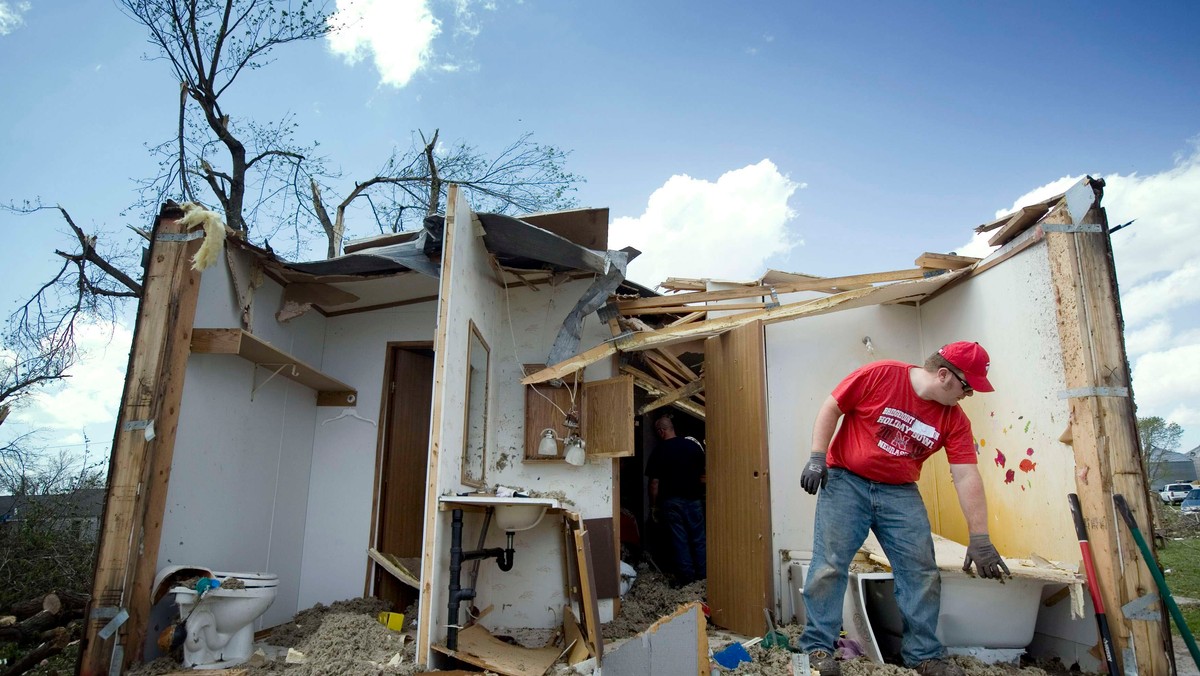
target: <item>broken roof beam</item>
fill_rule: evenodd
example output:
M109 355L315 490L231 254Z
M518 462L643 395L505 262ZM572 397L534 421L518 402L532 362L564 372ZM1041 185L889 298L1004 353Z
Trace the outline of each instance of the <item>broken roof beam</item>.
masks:
M755 303L740 303L704 305L683 305L662 307L640 308L623 310L622 315L629 316L651 314L675 314L679 315L692 313L698 309L729 311L759 309L767 305L762 302Z
M678 306L688 303L717 301L765 296L803 291L815 291L844 286L913 280L922 278L931 272L926 269L914 269L817 279L783 284L751 286L745 288L706 292L694 292L618 302L618 308L624 314L629 310L654 307L667 307ZM710 310L721 309L713 306Z
M877 287L868 287L827 297L799 302L768 309L747 312L652 332L639 333L618 339L621 351L640 351L702 337L717 335L747 323L761 319L765 321L782 321L809 315L821 314L836 309L840 304L863 297L877 290ZM559 378L615 353L618 346L611 343L604 343L583 353L548 367L523 379L522 384L533 384Z
M652 376L631 365L625 364L620 367L620 372L633 377L635 385L653 397L662 397L670 393L672 389L657 380ZM705 408L690 399L682 398L668 404L701 420L705 420Z
M915 265L924 268L955 270L965 268L975 264L981 259L976 257L960 256L952 254L942 254L929 252L925 252L915 260Z
M1009 218L1003 225L988 241L989 246L997 246L1008 242L1026 229L1040 220L1047 212L1047 206L1042 204L1023 207Z
M694 322L703 319L707 314L707 310L703 311L697 311L686 315L674 321L670 322L667 326L672 327L678 326Z
M640 351L718 335L751 322L761 320L765 323L773 323L868 305L888 303L898 298L915 298L918 294L927 295L962 277L969 269L944 273L925 279L853 290L826 297L798 302L767 309L736 314L716 319L622 337L613 346L607 343L522 379L522 384L532 384L556 378L584 367L619 350L625 352Z
M660 397L638 409L637 414L643 415L649 412L691 397L703 390L703 379L699 378L691 382Z

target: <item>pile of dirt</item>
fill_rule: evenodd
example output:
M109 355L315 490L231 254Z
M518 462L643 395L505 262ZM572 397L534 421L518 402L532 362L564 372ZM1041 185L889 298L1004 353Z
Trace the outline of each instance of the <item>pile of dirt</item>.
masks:
M657 620L672 613L681 605L696 601L704 601L706 596L706 582L700 581L677 588L672 588L664 575L643 565L631 588L621 600L619 614L609 623L601 625L603 639L609 641L630 637L646 629Z

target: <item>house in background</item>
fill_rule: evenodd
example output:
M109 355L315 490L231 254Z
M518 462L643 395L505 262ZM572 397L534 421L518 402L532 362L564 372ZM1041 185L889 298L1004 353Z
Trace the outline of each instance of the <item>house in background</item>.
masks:
M58 494L17 496L0 495L0 529L16 527L32 519L52 521L55 528L66 530L81 538L95 539L99 532L99 526L104 506L105 488L93 488Z
M1147 464L1147 477L1152 487L1159 487L1168 483L1189 483L1196 480L1198 474L1195 457L1187 454L1162 451L1154 451L1149 455L1155 459Z

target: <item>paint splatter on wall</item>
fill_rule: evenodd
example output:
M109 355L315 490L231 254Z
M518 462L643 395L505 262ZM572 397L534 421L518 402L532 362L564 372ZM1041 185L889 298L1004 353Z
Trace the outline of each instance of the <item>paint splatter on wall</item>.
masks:
M1023 472L1028 473L1034 471L1036 468L1036 463L1027 458L1021 461L1019 465L1019 469Z
M1003 468L1006 464L1006 457L1000 449L996 450L995 462L996 466Z
M1006 471L1005 480L1005 484L1010 484L1014 482L1015 476L1015 471L1011 469Z

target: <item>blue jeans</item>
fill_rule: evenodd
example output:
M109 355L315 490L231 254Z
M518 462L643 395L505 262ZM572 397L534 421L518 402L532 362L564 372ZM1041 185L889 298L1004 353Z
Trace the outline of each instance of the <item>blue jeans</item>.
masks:
M929 522L922 499L915 483L892 485L867 480L844 469L830 468L826 485L819 493L815 520L813 554L804 589L806 625L799 644L804 651L824 650L832 654L843 619L843 599L847 588L849 564L865 540L868 530L873 530L893 568L896 600L904 621L901 655L906 665L913 666L923 661L943 657L946 651L936 637L940 606L941 579L936 564Z
M662 504L665 520L669 531L671 548L675 559L675 570L680 582L686 583L706 578L706 545L705 522L702 501L698 499L664 498Z

